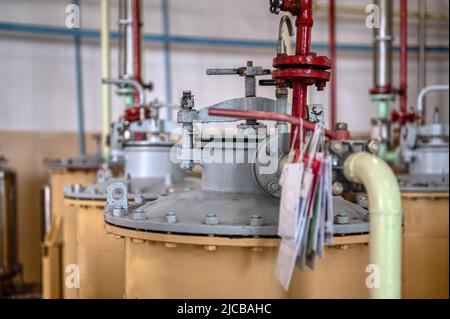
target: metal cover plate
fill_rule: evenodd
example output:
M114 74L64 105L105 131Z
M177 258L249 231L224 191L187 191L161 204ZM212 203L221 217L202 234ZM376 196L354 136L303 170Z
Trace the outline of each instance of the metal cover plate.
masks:
M168 232L185 234L243 236L277 236L278 225L279 200L264 194L217 193L198 191L192 191L183 193L176 193L161 197L142 206L129 207L128 213L124 216L116 217L109 212L105 212L105 221L113 225L146 231ZM369 232L368 213L364 208L348 202L341 198L334 198L334 204L335 214L345 212L349 217L349 223L344 225L335 225L335 234L346 234L365 233ZM263 226L250 226L250 218L256 214L263 218ZM146 218L145 220L133 220L133 213L136 209L143 210ZM217 224L212 225L204 223L207 214L213 214L217 219ZM171 223L167 220L166 213L172 217ZM174 213L176 217L176 222L172 222Z

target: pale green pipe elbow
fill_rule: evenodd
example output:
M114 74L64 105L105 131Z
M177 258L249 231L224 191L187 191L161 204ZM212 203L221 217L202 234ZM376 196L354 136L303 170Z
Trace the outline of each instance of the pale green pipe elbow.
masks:
M397 163L399 159L399 157L400 147L397 147L397 148L393 150L389 150L387 142L381 142L380 144L380 148L378 152L378 156L386 161L386 162L391 163Z
M361 152L350 155L344 163L344 174L349 181L363 184L368 194L370 221L370 239L369 243L370 251L370 258L369 263L374 266L378 273L378 277L376 281L375 287L370 287L370 298L392 299L401 297L401 245L402 217L401 196L396 177L390 167L380 158L365 152Z

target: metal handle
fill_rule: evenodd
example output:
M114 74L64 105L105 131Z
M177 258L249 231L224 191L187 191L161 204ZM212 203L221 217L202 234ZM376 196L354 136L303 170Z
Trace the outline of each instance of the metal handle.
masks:
M276 86L276 81L272 79L262 79L264 80L259 80L259 85L262 86Z
M234 75L239 74L241 73L239 69L233 68L222 68L224 69L217 68L213 68L211 69L207 69L206 72L207 75Z

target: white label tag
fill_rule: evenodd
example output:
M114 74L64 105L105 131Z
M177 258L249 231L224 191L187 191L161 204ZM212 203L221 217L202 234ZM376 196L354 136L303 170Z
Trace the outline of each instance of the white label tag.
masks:
M288 291L293 273L297 257L297 249L295 240L289 239L282 239L280 244L277 258L276 262L274 275L279 281L285 290Z
M333 205L333 199L331 186L332 178L332 160L330 155L325 158L324 177L324 190L326 198L325 202L326 202L325 208L326 210L326 219L324 233L324 239L325 243L331 244L333 239L333 226L334 222Z
M312 170L308 169L309 170L306 170L303 177L303 181L301 185L300 195L303 199L307 199L310 193L311 187L312 187L313 175L314 177Z
M303 172L303 163L295 163L293 164L286 164L283 169L282 187L280 205L278 234L280 237L295 238L296 228L298 218L298 209L300 198L300 191Z

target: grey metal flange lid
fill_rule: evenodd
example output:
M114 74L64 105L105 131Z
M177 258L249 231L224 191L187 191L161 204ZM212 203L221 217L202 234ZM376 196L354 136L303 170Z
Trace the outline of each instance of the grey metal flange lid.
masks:
M166 186L164 182L164 178L148 178L140 182L141 185L137 191L133 192L127 192L127 196L128 200L133 200L138 196L142 196L145 201L151 201L157 199L162 194L190 191L196 189L200 189L201 185L201 181L197 178L191 177L185 177L183 181L175 183L171 186ZM64 189L64 197L69 199L88 200L107 200L107 189L108 185L114 182L120 182L127 183L127 180L123 178L114 178L102 183L92 184L86 187L82 187L81 185L67 185ZM133 178L129 181L133 184Z
M45 166L51 169L55 169L59 168L64 169L98 169L104 162L102 158L98 156L90 155L84 155L86 156L72 157L65 159L58 159L52 160L46 159L44 162ZM111 167L121 166L124 164L121 162L111 162L106 164Z
M130 206L124 216L114 216L112 209L105 211L105 222L118 226L145 231L168 232L184 234L237 236L276 236L278 227L279 200L264 194L214 193L199 191L191 191L184 193L176 193L160 197L156 200L143 205ZM341 224L334 226L335 234L352 234L367 233L369 229L368 216L367 210L361 207L339 198L334 198L334 204L335 214L347 215L340 220Z
M423 193L432 192L449 192L449 174L432 175L422 174L420 175L398 175L397 178L398 179L401 192L425 192Z
M151 147L149 146L156 147L172 147L176 143L172 141L159 141L155 142L147 141L143 140L145 141L127 141L126 143L126 147Z

